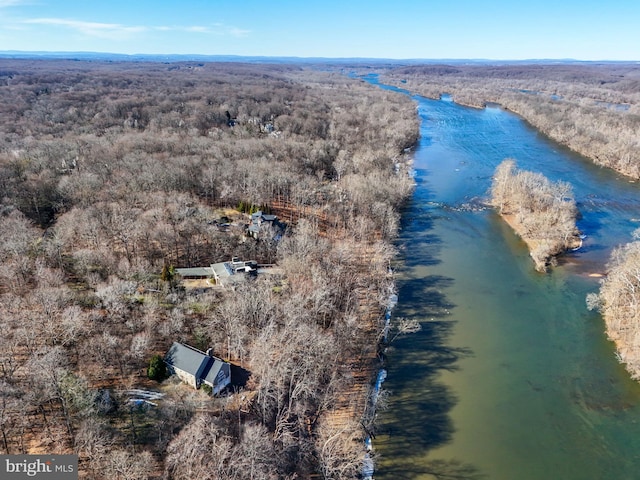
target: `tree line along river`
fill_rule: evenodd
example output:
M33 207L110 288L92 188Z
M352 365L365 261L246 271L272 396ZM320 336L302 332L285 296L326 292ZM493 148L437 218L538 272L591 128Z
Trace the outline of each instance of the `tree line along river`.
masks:
M439 101L414 96L421 120L421 139L415 151L416 190L405 210L398 244L401 254L397 267L398 303L393 316L419 319L423 330L396 340L387 353L387 378L382 388L390 392L387 409L379 413L378 432L374 444L377 466L376 479L462 479L529 480L552 479L571 480L640 478L640 385L632 380L615 358L613 345L606 339L602 317L586 309L585 294L599 289L599 279L613 247L631 240L633 231L640 226L640 191L637 184L606 170L546 139L516 116L498 108L472 109L455 104L445 96ZM582 248L563 257L559 265L546 275L535 272L525 245L493 210L483 207L495 168L505 158L514 158L519 168L540 172L553 181L562 180L572 184L581 216L578 226L586 236ZM365 79L379 85L375 75Z

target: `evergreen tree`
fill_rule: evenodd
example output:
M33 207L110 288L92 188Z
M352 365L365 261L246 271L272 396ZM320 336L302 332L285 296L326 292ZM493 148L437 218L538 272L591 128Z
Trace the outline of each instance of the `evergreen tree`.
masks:
M161 355L155 355L151 358L147 372L147 375L149 379L155 380L160 382L166 378L167 374L166 366L163 359Z

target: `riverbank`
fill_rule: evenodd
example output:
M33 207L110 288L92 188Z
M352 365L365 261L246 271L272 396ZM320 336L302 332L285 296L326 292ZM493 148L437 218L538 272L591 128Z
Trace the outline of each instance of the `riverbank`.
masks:
M633 241L617 248L612 255L608 266L606 278L601 282L599 294L590 294L587 300L589 307L599 309L604 319L608 338L613 341L616 347L616 357L629 373L634 380L640 380L640 347L638 341L640 337L640 314L637 307L640 297L638 290L640 286L640 279L637 272L640 267L640 241Z
M526 245L534 262L536 271L545 272L550 262L551 263L556 263L552 259L570 250L579 249L583 242L578 234L571 237L566 248L556 252L542 258L535 257L533 253L539 251L543 248L545 240L527 237L522 235L520 225L517 221L515 215L511 214L507 215L499 214L502 219L520 238Z
M589 159L598 165L610 168L634 179L640 179L640 146L637 134L638 125L637 117L640 112L640 96L636 85L640 75L640 66L633 64L598 64L584 65L566 64L499 66L486 64L470 66L424 65L390 69L383 74L385 82L430 98L437 98L444 92L450 94L456 103L480 109L488 103L495 103L520 116L546 136Z

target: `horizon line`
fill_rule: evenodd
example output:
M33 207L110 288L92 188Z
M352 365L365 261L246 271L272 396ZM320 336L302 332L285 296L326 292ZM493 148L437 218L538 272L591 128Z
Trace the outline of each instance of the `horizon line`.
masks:
M256 55L222 54L178 53L133 53L135 54L93 51L4 50L0 50L0 57L15 56L40 57L50 56L59 58L68 56L70 60L79 57L117 57L141 59L146 58L177 58L218 59L225 59L284 60L292 61L296 60L305 62L316 61L333 61L337 62L354 61L367 61L400 63L405 62L468 62L483 63L498 62L521 63L531 62L540 63L546 62L553 63L640 63L640 60L612 60L608 59L586 60L571 58L527 58L523 59L495 58L465 58L461 57L401 58L373 57L358 56L346 57L307 56L285 55Z

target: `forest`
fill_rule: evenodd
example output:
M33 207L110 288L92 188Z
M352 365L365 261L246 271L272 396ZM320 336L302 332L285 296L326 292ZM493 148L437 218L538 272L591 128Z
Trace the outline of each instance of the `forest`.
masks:
M382 76L383 81L405 88L430 98L439 98L442 93L449 93L457 103L482 109L488 103L496 103L520 116L545 135L590 159L598 165L609 168L634 179L640 179L640 66L636 63L609 62L605 63L583 63L507 64L471 64L406 66L387 69Z
M412 191L409 150L418 139L418 120L411 99L337 74L295 66L181 62L172 63L51 60L3 60L0 77L0 451L4 453L78 453L81 478L132 479L358 478L364 454L364 438L374 421L368 399L387 300L394 287L389 270L401 207ZM161 382L147 378L150 360L163 356L176 340L231 361L236 381L223 396L214 397L169 378ZM230 287L188 288L174 269L229 261L233 256L278 268ZM248 236L249 215L259 209L277 216L284 226L280 235ZM155 401L140 401L139 392L157 392Z

